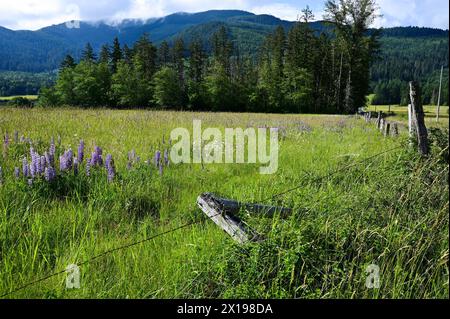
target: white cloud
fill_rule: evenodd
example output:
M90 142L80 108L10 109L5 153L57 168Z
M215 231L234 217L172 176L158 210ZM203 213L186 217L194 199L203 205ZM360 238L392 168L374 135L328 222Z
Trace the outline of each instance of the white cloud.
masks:
M302 8L300 7L295 7L292 5L284 3L272 3L274 4L269 4L255 7L251 8L250 11L257 14L266 14L273 15L279 18L290 21L294 21L298 20L298 17Z

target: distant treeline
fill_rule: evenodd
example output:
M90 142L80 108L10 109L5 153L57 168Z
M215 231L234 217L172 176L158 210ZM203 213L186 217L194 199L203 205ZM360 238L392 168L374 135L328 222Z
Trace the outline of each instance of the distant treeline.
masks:
M43 73L34 73L18 72L6 71L4 72L0 72L0 96L25 95L37 95L40 88L44 86L48 86L54 84L56 78L56 74L51 72Z
M448 38L438 37L434 37L423 38L421 42L406 36L410 33L403 28L399 30L399 36L403 34L403 38L395 38L385 37L382 42L381 53L380 57L375 62L371 69L371 75L373 92L375 96L372 102L374 104L399 104L408 105L408 82L412 80L418 80L422 85L422 90L423 102L426 104L436 104L438 98L440 71L442 66L444 66L441 100L441 104L448 105L448 84L449 72L448 65L449 53ZM419 28L411 28L413 29L422 30ZM400 31L404 31L407 33L401 33Z
M337 2L328 0L326 7L328 18L334 25L334 34L316 34L307 23L314 18L308 7L302 11L301 22L297 23L287 34L281 25L267 37L260 49L257 58L241 55L224 27L213 34L208 44L212 49L212 54L208 56L205 50L205 44L195 38L187 48L180 37L171 47L164 41L158 48L154 46L147 35L142 36L132 47L121 46L117 37L111 46L104 45L97 57L91 45L87 44L80 62L76 63L70 55L63 62L55 85L41 90L40 104L46 106L71 105L90 107L100 106L117 107L150 107L217 111L347 113L352 113L365 104L369 86L369 68L377 47L377 35L366 36L367 27L374 18L375 6L374 1L368 1L360 8L355 7L352 1Z

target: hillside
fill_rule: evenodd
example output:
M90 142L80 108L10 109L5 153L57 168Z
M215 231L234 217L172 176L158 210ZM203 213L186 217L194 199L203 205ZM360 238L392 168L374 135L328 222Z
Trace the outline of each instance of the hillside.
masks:
M57 69L64 56L70 53L77 59L86 43L90 42L96 51L105 43L110 43L116 35L122 44L132 45L142 34L147 33L156 45L166 40L170 43L181 36L187 44L195 38L201 38L206 45L211 37L220 27L225 26L231 38L241 54L255 54L266 36L280 24L287 30L292 27L293 22L281 20L271 15L260 15L238 10L213 10L193 14L177 13L161 18L144 21L136 20L125 20L114 25L103 22L80 22L80 28L69 28L64 24L54 25L35 31L14 31L0 27L0 71L47 72ZM448 30L412 27L397 27L382 30L380 56L371 68L372 89L378 97L373 101L378 104L391 104L406 103L406 83L412 79L417 79L425 84L424 96L427 103L436 102L436 89L439 78L439 70L442 65L446 68L444 84L448 84ZM11 73L2 72L0 76L0 95L8 95L14 83L8 81ZM310 25L318 34L327 28L323 22L314 22ZM36 94L40 85L29 87L25 93L14 89L14 94ZM448 92L444 90L443 102L448 104ZM21 73L20 78L31 78L34 76ZM43 81L26 81L41 83Z

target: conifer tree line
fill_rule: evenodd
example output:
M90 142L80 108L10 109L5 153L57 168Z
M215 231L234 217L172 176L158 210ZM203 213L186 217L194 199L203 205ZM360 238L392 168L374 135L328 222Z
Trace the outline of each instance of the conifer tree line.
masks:
M330 0L325 3L327 21L333 25L333 32L318 34L308 26L314 16L308 7L302 10L299 20L289 31L280 26L267 36L258 53L252 56L240 55L238 44L233 42L226 27L221 27L209 40L208 46L198 38L187 44L180 38L170 44L164 40L158 48L152 43L148 34L144 34L132 47L120 44L116 37L111 45L104 45L97 54L88 43L78 64L69 54L62 63L56 83L53 87L41 89L40 104L47 106L70 105L86 107L136 107L218 111L287 113L353 113L360 107L365 105L369 86L369 68L377 52L378 36L375 32L367 36L367 29L376 17L377 8L374 0ZM210 46L210 52L205 51Z

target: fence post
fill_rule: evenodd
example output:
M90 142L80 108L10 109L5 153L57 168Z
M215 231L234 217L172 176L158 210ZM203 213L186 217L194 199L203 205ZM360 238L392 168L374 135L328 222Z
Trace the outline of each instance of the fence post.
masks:
M382 118L380 122L380 128L379 126L380 132L383 132L386 120L383 118Z
M379 111L376 124L378 129L380 129L381 121L382 117L382 113L383 112Z
M425 155L429 154L428 135L427 130L425 124L424 118L424 114L421 97L421 90L419 84L414 81L410 81L410 96L411 104L412 122L415 126L415 131L417 135L418 145L419 150L420 154Z
M399 135L398 124L399 123L393 123L393 129L392 133L394 136L398 136Z
M385 137L389 136L390 130L390 125L391 125L388 121L385 125L384 131L384 135Z
M408 104L408 124L409 142L410 140L409 145L412 146L413 144L413 139L415 135L415 126L414 122L413 109L411 104Z

